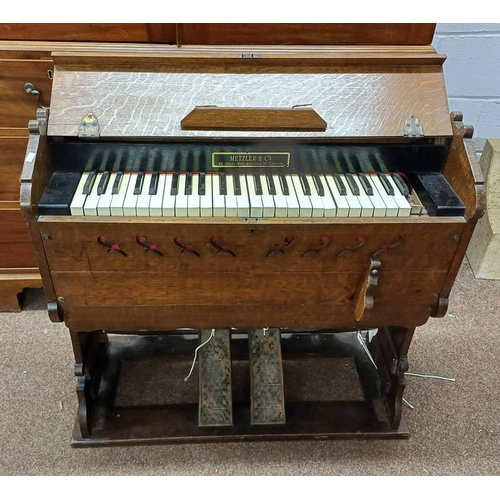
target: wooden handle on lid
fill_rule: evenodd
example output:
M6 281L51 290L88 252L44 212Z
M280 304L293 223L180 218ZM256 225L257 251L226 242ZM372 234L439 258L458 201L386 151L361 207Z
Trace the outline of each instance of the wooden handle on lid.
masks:
M326 130L327 124L312 108L229 108L213 106L201 107L197 106L181 121L181 130L244 131L282 131L315 132Z

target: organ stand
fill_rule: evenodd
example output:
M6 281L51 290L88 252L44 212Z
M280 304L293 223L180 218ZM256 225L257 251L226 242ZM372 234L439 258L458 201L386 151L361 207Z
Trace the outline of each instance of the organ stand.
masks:
M483 210L483 182L474 152L471 127L463 126L461 114L448 112L441 57L429 46L356 46L166 47L147 53L139 46L124 51L56 52L51 109L41 109L33 122L21 180L21 205L33 239L53 321L64 321L70 331L75 357L78 407L73 446L257 439L294 439L348 437L409 437L402 410L409 347L415 327L446 313L449 295L475 225ZM345 384L355 384L357 393L322 394ZM194 391L182 401L171 401L168 396L185 387ZM125 381L136 385L135 400L124 388ZM197 351L192 378L186 375ZM186 370L175 372L178 359ZM140 375L130 375L133 365Z

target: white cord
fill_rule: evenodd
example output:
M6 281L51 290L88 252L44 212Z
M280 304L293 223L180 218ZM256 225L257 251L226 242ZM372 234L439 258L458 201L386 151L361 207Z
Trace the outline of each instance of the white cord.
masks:
M402 398L402 400L409 408L414 409L415 407L411 404L404 398Z
M454 382L457 380L454 378L446 377L434 375L417 374L415 373L406 372L405 375L418 377L425 378L437 379L449 381Z
M183 378L185 382L189 379L194 369L197 357L198 350L205 345L214 337L215 333L215 329L212 329L209 337L206 341L201 344L196 348L194 353L194 357L190 371L187 377Z
M378 370L378 368L369 351L363 338L359 332L357 334L357 338L359 342L362 346L365 352L369 358L376 369Z

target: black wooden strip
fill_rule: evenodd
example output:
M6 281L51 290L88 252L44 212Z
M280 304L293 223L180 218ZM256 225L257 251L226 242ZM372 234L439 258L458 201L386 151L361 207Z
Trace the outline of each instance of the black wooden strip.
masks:
M159 181L159 172L153 172L151 176L151 180L150 182L148 195L156 195L157 193Z
M101 176L97 189L97 195L101 195L105 193L108 185L110 176L110 172L109 171L105 171Z
M92 172L89 172L88 176L84 185L82 193L88 195L90 194L96 177L96 172L94 171L90 171Z
M391 196L394 196L394 190L391 184L390 184L385 176L386 175L382 173L378 173L378 176L387 194Z

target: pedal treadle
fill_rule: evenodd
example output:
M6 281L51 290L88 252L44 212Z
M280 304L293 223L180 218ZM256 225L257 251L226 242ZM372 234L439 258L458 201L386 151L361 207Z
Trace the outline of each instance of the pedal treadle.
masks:
M216 426L229 426L233 425L232 407L230 332L229 329L216 329L213 338L199 350L199 410L198 423L199 427ZM209 339L213 330L201 330L200 337L200 345Z
M251 385L251 425L282 424L286 423L284 400L283 375L282 364L280 331L277 327L264 329L250 330L249 335L250 367Z

